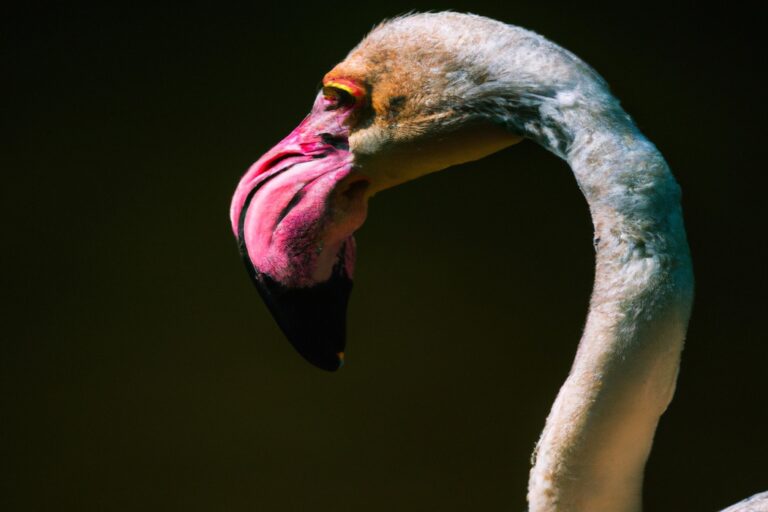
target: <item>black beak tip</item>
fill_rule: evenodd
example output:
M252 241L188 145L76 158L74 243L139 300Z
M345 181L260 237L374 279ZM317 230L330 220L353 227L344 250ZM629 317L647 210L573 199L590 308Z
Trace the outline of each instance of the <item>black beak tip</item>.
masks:
M300 352L302 356L309 362L318 368L330 372L335 372L344 366L344 353L340 352L331 356L327 355L324 357L313 357ZM291 344L296 348L296 343Z
M288 288L265 274L255 272L253 280L263 299L286 336L295 349L309 362L319 368L333 373L343 366L346 341L346 314L348 301L352 286L352 281L342 273L335 273L328 281L304 288Z

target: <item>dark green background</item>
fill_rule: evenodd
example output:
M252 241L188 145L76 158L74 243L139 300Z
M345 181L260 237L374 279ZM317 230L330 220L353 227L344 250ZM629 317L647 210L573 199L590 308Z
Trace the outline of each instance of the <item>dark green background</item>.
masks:
M368 222L358 234L359 258L349 317L348 365L338 374L326 374L305 363L284 340L247 278L228 225L229 198L245 168L295 126L308 110L320 79L379 19L412 9L472 11L533 29L578 54L604 75L637 123L666 156L683 189L686 220L695 263L697 294L676 398L660 424L645 480L648 511L715 510L768 487L766 301L765 99L764 56L757 53L761 18L730 3L710 12L696 4L550 4L546 2L411 2L387 1L236 6L195 4L176 8L113 3L94 8L40 7L2 14L2 124L3 319L0 365L0 509L7 511L257 510L262 511L523 510L530 455L551 403L570 366L588 306L593 260L589 214L566 165L530 142L381 194L372 201Z

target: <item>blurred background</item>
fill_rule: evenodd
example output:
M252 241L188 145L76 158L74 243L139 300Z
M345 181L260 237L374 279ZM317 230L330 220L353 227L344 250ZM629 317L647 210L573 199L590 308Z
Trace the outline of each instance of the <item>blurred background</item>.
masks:
M0 358L0 509L7 511L259 510L263 511L524 510L530 456L554 397L568 372L585 318L594 270L589 214L567 165L529 141L477 162L448 170L376 196L358 237L359 256L349 316L347 366L337 374L324 373L300 359L279 331L246 275L228 221L229 199L244 169L295 126L308 111L321 78L377 21L411 10L467 10L535 30L580 56L601 73L646 135L661 149L680 183L697 280L696 299L675 400L661 421L646 474L645 501L648 511L716 510L768 487L768 346L764 328L768 298L764 155L764 56L755 49L761 29L757 15L729 5L710 12L693 2L615 5L578 3L390 0L380 3L189 4L182 8L106 2L97 7L36 7L2 14L3 131L1 161L3 327Z

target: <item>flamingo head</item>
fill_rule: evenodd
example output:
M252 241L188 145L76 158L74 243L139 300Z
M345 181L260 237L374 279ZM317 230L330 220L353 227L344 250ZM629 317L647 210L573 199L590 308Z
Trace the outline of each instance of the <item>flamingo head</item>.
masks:
M285 138L253 164L240 181L231 203L231 222L240 250L252 279L276 321L298 352L317 367L333 372L343 364L347 306L355 265L355 242L353 234L366 219L368 200L376 192L440 169L482 157L522 139L488 119L479 108L467 108L468 92L486 79L488 71L480 64L458 59L451 46L466 46L449 31L436 31L433 22L409 27L395 21L375 29L345 60L327 73L309 115Z

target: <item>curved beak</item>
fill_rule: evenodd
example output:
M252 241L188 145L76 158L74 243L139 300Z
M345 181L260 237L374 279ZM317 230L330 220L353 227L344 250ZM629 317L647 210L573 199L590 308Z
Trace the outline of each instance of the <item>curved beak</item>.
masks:
M367 213L368 181L354 173L347 142L349 133L345 123L348 111L327 109L321 93L310 114L294 131L251 166L241 180L233 197L230 214L233 228L247 269L261 296L288 339L300 354L317 367L333 372L342 365L346 338L346 311L354 273L355 243L352 234L363 222Z

